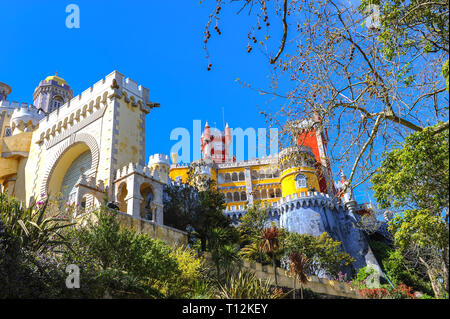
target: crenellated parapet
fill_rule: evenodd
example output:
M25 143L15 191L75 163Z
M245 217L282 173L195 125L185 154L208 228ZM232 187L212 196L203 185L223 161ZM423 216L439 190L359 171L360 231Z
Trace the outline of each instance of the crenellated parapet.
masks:
M150 166L155 164L164 165L170 166L170 160L168 155L164 154L154 154L149 157L149 160L148 165Z
M154 107L158 107L159 103L154 103L149 100L149 90L118 72L114 71L80 94L74 97L53 112L44 117L39 124L40 128L39 139L37 143L55 138L64 133L69 135L96 120L102 116L108 101L115 98L122 99L133 107L139 108L145 114L149 113L150 109Z
M272 154L268 156L262 156L261 158L232 162L220 163L216 164L218 169L236 168L243 167L255 166L264 165L268 165L272 164L277 165L278 161L278 154Z
M278 165L281 171L287 170L291 168L300 167L306 167L314 169L315 165L314 155L311 148L307 146L292 146L287 148L286 148L281 151L278 156Z
M26 104L27 103L22 103L20 107L14 109L11 116L10 123L13 134L16 127L21 131L31 131L35 129L38 125L40 120L45 116L44 113L37 109L35 106Z
M312 207L322 207L330 210L337 209L345 209L345 206L341 202L327 194L323 193L315 192L305 192L298 194L293 194L286 197L280 199L280 201L276 202L273 206L278 208L281 216L288 213L298 209Z
M130 164L124 166L116 171L116 180L122 179L130 175L134 174L138 174L144 177L154 179L152 180L160 181L161 179L159 172L159 170L155 169L151 169L150 167L136 163L128 163Z
M94 176L87 176L83 174L82 174L79 179L76 185L81 185L90 188L90 189L104 193L107 191L107 186L106 188L103 180L96 180Z

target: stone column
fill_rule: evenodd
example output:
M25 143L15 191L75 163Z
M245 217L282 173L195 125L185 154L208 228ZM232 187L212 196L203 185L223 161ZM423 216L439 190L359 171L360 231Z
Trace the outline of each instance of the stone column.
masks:
M15 187L16 178L11 178L7 180L5 184L6 186L7 195L10 197L12 197L14 195L14 191Z
M125 200L127 203L127 214L130 215L135 218L141 218L140 213L140 206L142 199L142 198L140 195L136 196L137 195L133 196L132 195L126 197Z
M253 199L252 187L252 183L251 172L249 167L246 167L245 170L244 175L245 173L246 190L248 203L251 205L253 203L254 197Z
M140 211L141 201L145 199L143 199L140 193L138 179L136 174L131 174L127 179L126 185L127 184L128 193L126 197L125 196L125 200L127 203L127 214L130 215L135 218L141 218L140 213Z
M163 205L162 205L158 203L154 203L154 211L153 222L158 225L163 225Z

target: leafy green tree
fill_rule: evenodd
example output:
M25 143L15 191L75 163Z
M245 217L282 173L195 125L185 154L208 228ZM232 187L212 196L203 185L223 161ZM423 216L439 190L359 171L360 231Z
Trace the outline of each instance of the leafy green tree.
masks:
M164 210L165 224L179 229L188 231L191 244L196 240L200 240L201 251L206 251L209 236L214 228L223 228L234 229L231 219L223 214L225 207L225 199L222 193L218 191L214 180L204 176L197 174L197 167L202 163L192 163L188 173L187 184L178 184L172 183L167 186L165 190Z
M204 257L197 257L197 252L193 249L184 246L180 246L172 249L171 256L176 259L179 268L181 272L180 276L176 278L176 284L172 285L172 295L179 297L186 297L191 298L196 295L200 295L199 289L205 285L205 281L203 277L203 272L206 267ZM207 297L208 293L203 296Z
M245 213L240 220L238 228L239 231L243 240L247 242L254 242L260 235L264 228L268 226L267 218L268 218L267 208L265 204L261 204L261 202L254 202L253 204L248 206Z
M390 208L396 211L395 217L390 223L390 228L393 233L396 245L404 252L414 256L427 270L428 276L436 296L443 295L437 278L441 275L444 279L444 289L448 294L448 290L449 208L449 150L448 129L437 134L433 127L410 135L406 138L404 144L385 154L381 167L372 179L373 187L377 200L382 208Z
M394 286L403 283L417 291L421 291L428 294L433 294L433 292L427 278L426 272L423 272L423 267L420 267L420 264L410 262L402 253L399 249L392 248L382 242L376 241L370 241L370 246L384 272L390 281Z
M261 204L261 202L254 202L253 204L248 206L246 212L240 220L238 228L241 238L242 243L245 247L241 251L241 255L251 261L259 261L260 263L264 263L265 257L263 252L258 244L263 229L269 226L267 210L266 204Z
M315 275L324 274L332 278L337 278L340 271L346 267L350 267L354 260L349 254L343 251L341 242L334 240L325 232L319 237L305 234L299 234L291 232L283 232L283 247L284 253L288 256L292 253L300 253L310 260L308 270L310 273Z
M124 290L145 297L171 296L170 286L174 284L181 273L176 259L172 254L172 249L166 244L160 240L154 239L145 234L141 234L121 227L115 213L105 208L93 213L95 218L87 220L87 224L82 227L73 228L68 234L73 249L64 251L64 260L66 264L77 264L82 272L90 275L92 279L92 289L97 295L112 294L120 296ZM80 280L84 280L82 275Z

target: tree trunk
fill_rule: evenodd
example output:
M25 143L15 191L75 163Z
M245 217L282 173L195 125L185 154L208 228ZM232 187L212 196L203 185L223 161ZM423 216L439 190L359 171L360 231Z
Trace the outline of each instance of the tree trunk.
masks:
M297 277L298 276L294 275L293 280L293 290L294 288L293 293L293 299L296 299L296 285Z
M303 299L303 284L301 283L300 285L301 299Z
M448 248L444 248L442 253L443 263L444 283L444 288L445 292L449 293L449 253Z
M278 283L277 274L275 261L275 257L272 258L274 271L275 283L275 284L278 289Z
M442 289L440 284L437 280L436 270L432 268L422 257L418 257L419 261L425 266L427 274L429 278L434 293L436 298L438 298L442 297L441 291Z

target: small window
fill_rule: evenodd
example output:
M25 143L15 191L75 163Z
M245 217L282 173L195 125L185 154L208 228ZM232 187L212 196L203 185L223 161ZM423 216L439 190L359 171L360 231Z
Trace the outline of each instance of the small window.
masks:
M50 112L57 109L61 106L63 105L63 99L60 97L58 96L54 98L50 104L49 111Z
M151 209L151 205L153 200L153 193L151 192L150 191L146 197L146 203L145 208L147 209Z
M306 176L302 174L298 174L295 178L296 186L298 188L306 188L307 186L307 180Z
M4 133L4 137L7 137L12 135L12 132L10 127L5 127Z

